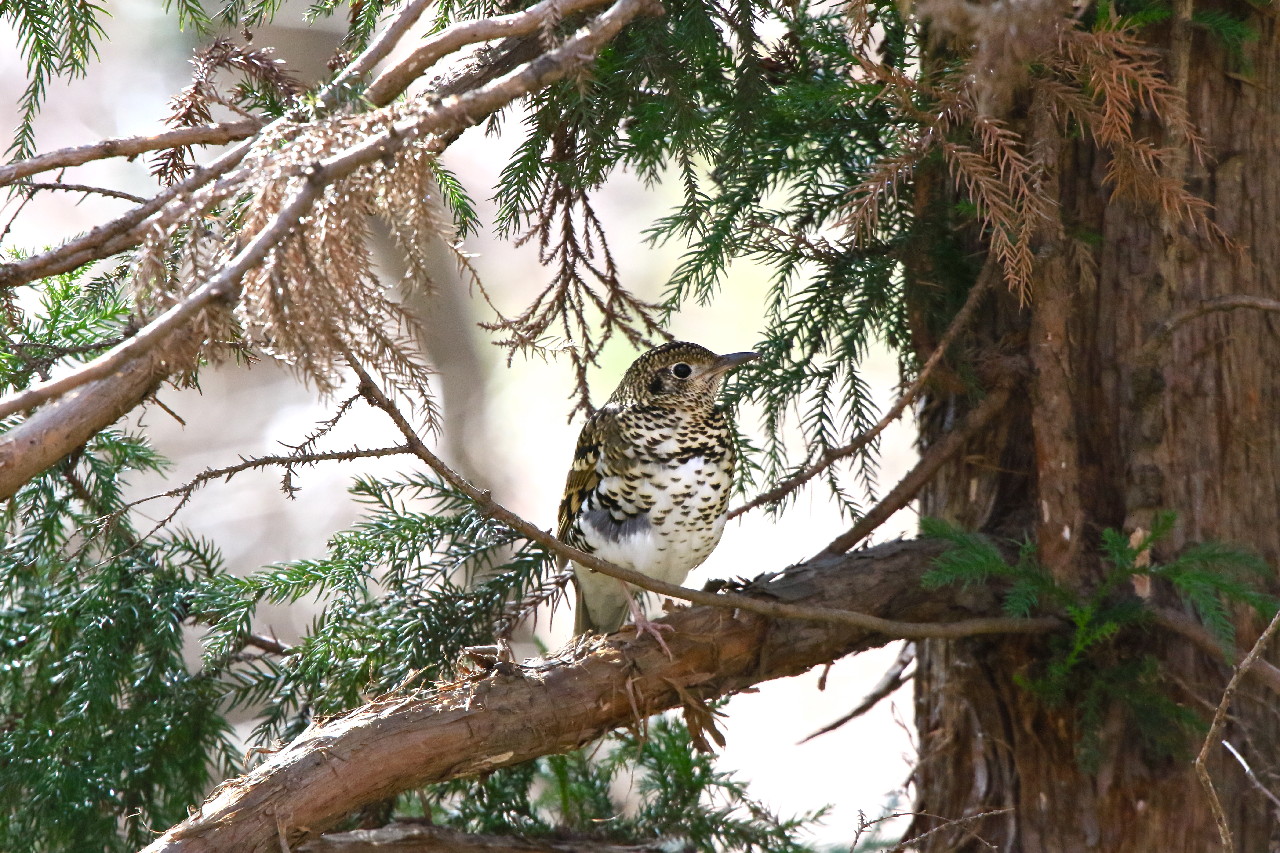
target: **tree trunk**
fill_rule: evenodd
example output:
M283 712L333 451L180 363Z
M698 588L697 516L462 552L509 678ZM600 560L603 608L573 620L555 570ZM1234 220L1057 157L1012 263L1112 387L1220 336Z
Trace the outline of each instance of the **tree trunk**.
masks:
M1056 580L1084 590L1101 575L1096 545L1102 529L1150 530L1157 511L1176 511L1177 527L1155 550L1155 560L1168 559L1190 544L1214 540L1245 548L1280 566L1280 334L1280 315L1250 308L1196 312L1205 300L1240 294L1280 299L1280 93L1280 47L1274 15L1252 14L1259 38L1245 45L1247 80L1214 36L1191 26L1188 6L1180 22L1153 36L1167 52L1169 81L1186 95L1192 122L1204 135L1211 159L1179 163L1189 190L1213 204L1212 218L1240 248L1235 253L1188 234L1157 212L1112 199L1103 184L1104 157L1080 140L1061 145L1055 188L1064 234L1099 238L1039 247L1036 285L1027 308L1005 292L989 300L987 317L968 342L977 350L1016 341L1036 367L1031 394L941 476L924 499L924 513L998 534L1031 537ZM919 849L930 851L989 850L978 838L1007 851L1209 851L1221 843L1208 799L1191 766L1199 738L1187 737L1185 758L1153 760L1119 708L1105 708L1094 763L1081 762L1079 709L1068 703L1050 708L1019 684L1050 652L1039 637L921 642L915 700L921 748L916 810L949 819L1009 807L1009 812L932 834ZM1230 673L1185 641L1154 628L1117 642L1116 662L1154 654L1168 695L1208 721ZM1214 744L1209 765L1237 851L1277 850L1277 820L1272 805L1223 747ZM1224 738L1240 751L1263 785L1280 789L1280 717L1258 693L1238 693ZM960 393L937 388L923 419L925 444L941 435L953 412L968 405ZM1236 641L1246 651L1262 629L1252 614L1238 612ZM921 817L914 832L935 828L941 821ZM1066 270L1065 287L1051 275L1054 263ZM924 177L917 210L932 194ZM1171 603L1171 594L1158 586L1150 594ZM1158 124L1143 129L1159 140Z

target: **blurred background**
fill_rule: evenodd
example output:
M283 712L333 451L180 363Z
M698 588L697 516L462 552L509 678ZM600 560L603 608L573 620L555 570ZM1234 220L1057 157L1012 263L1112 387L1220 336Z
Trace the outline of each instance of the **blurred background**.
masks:
M718 765L749 780L751 793L784 816L833 804L814 840L821 844L851 844L861 811L872 817L911 801L903 792L913 755L909 686L842 728L799 746L797 742L856 706L899 653L896 644L806 674L731 699L723 727L728 740ZM507 359L476 323L494 319L492 311L459 276L443 245L434 291L405 297L421 325L415 331L438 374L437 393L446 425L434 441L446 458L513 510L545 529L552 529L581 419L570 422L572 375L567 363ZM297 444L353 390L324 400L280 364L263 362L249 369L227 367L201 373L201 391L161 390L160 402L131 418L175 464L166 478L139 479L132 487L137 498L165 491L204 471ZM36 136L39 151L162 130L168 100L190 82L189 58L198 40L178 34L176 22L156 0L112 2L100 59L85 80L52 82ZM199 490L175 521L218 544L230 570L244 575L272 562L319 556L328 537L359 517L346 491L355 474L388 474L415 464L408 456L298 469L291 498L281 491L281 471L247 472ZM709 579L773 572L813 555L848 525L819 485L799 498L777 521L757 511L729 524L719 549L686 582L696 588ZM630 175L620 175L594 197L626 286L645 300L659 301L682 246L650 247L642 233L675 199L676 188L646 188ZM751 349L763 325L767 274L740 264L712 305L689 306L671 320L670 332L719 352ZM95 226L128 208L129 202L90 194L39 193L0 241L3 249L37 250ZM465 244L490 295L505 314L518 313L549 279L532 245L520 249L485 232ZM442 158L477 202L482 222L492 222L491 188L520 138L520 114L507 114L500 137L472 128ZM287 5L275 25L255 33L254 46L271 46L305 82L319 78L342 34L337 26L305 25ZM146 195L155 187L144 159L90 164L67 174L66 180ZM325 446L367 448L398 443L398 436L381 415L358 403ZM10 30L0 44L0 121L12 129L27 73ZM913 424L903 419L883 434L880 481L887 490L915 461ZM316 611L305 604L260 609L255 628L289 643L305 632ZM861 366L882 410L896 397L898 376L893 357L879 352ZM601 404L636 354L624 344L611 345L592 381L594 402ZM536 618L537 639L552 650L570 639L573 617L564 608ZM916 518L904 510L882 527L875 541L915 532ZM142 506L143 516L159 522L174 504L164 498ZM394 254L381 247L387 281L393 287L401 275ZM738 413L739 424L750 432L757 420L749 405ZM0 212L0 223L9 223L19 199L9 198ZM199 660L198 636L192 636L191 660ZM535 655L531 642L517 653Z

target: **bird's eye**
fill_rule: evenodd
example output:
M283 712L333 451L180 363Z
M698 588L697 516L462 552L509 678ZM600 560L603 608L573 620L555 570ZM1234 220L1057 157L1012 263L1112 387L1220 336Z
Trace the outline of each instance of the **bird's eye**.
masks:
M678 363L672 367L673 374L678 378L684 379L689 377L692 373L692 369L687 363Z

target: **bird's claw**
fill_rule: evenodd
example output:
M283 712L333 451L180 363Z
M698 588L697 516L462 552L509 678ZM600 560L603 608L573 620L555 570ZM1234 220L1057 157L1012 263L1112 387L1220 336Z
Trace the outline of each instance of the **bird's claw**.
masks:
M652 637L670 660L674 660L674 656L662 636L662 632L674 632L674 627L669 624L651 621L642 614L636 614L633 621L637 640L646 633Z

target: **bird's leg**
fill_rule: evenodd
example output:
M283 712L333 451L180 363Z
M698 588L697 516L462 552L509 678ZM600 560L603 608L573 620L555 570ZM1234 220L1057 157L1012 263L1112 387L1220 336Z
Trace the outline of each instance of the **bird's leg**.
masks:
M627 599L637 639L646 633L653 637L669 659L674 660L674 656L663 639L662 631L675 631L673 626L663 623L657 623L650 620L646 617L637 601L632 588L626 583L622 582L627 595Z

